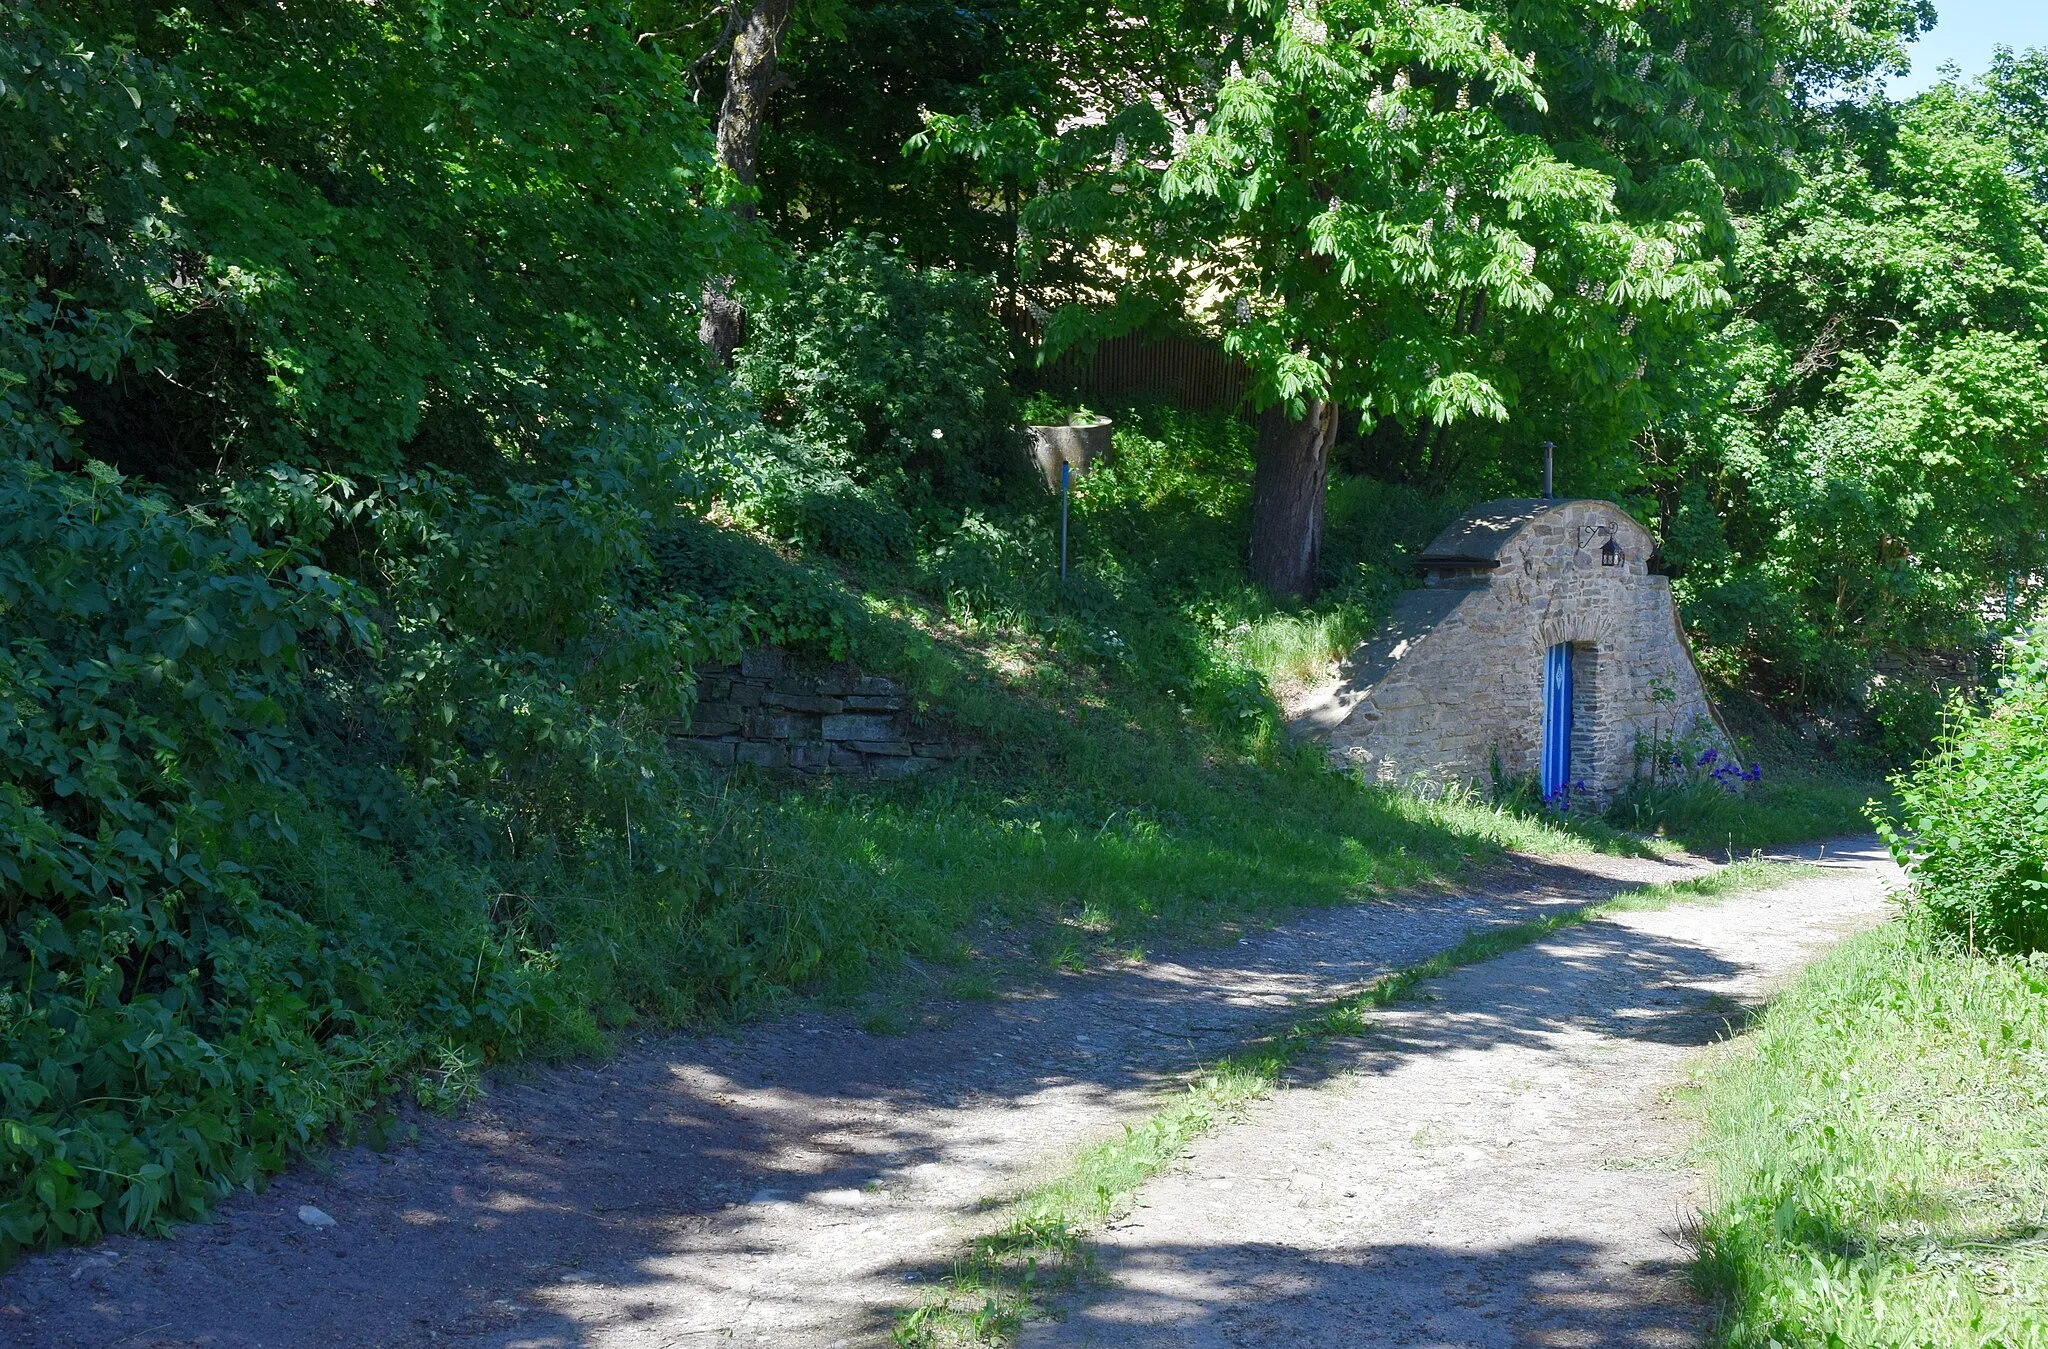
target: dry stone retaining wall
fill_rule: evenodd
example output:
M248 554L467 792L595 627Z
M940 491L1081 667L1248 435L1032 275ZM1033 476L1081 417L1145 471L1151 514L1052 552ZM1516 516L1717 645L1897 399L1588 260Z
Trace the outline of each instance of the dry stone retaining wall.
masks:
M741 663L699 670L699 696L684 734L686 743L718 766L747 765L811 775L846 774L892 779L916 774L944 761L977 755L977 748L917 727L903 690L894 680L841 667L807 670L776 648L760 648L743 653Z

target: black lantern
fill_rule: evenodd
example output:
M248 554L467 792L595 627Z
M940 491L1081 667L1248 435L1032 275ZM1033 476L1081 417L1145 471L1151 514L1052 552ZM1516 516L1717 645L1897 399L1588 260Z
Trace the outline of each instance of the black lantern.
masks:
M1620 565L1622 558L1622 551L1617 541L1610 537L1599 552L1602 567L1614 567Z

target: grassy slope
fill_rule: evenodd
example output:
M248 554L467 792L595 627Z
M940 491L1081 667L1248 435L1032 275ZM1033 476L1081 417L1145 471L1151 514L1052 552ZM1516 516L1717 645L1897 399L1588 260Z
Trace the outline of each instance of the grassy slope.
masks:
M2041 964L1938 950L1909 918L1854 939L1806 974L1710 1074L1704 1099L1716 1195L1702 1233L1701 1280L1723 1309L1718 1341L1729 1346L2048 1345L2048 995L2048 970Z
M1424 801L1331 772L1314 751L1284 745L1267 725L1221 733L1170 700L1101 679L1093 669L1017 633L962 634L899 602L890 620L926 641L898 634L900 663L923 704L989 745L989 760L959 773L885 786L835 782L802 789L763 779L740 784L734 802L763 838L758 903L834 933L849 960L827 964L825 986L844 995L859 990L877 962L900 953L951 966L950 981L975 982L977 958L1030 951L1033 961L1075 967L1097 958L1130 956L1168 932L1186 938L1272 918L1296 907L1339 903L1443 878L1509 849L1540 853L1644 847L1595 821L1560 821L1463 798Z

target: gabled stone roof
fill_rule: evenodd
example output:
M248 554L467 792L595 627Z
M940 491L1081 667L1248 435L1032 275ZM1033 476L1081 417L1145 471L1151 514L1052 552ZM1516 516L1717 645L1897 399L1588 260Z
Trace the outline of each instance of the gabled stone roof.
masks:
M1619 508L1604 502L1585 503L1578 499L1510 498L1478 504L1441 532L1416 561L1422 567L1492 568L1499 565L1501 551L1522 528L1544 513L1577 504L1602 504L1620 514Z

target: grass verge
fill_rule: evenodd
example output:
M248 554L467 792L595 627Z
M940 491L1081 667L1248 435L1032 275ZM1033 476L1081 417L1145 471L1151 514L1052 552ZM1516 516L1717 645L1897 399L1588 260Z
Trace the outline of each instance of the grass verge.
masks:
M1602 903L1573 907L1530 921L1472 933L1451 948L1384 977L1203 1070L1189 1086L1147 1119L1126 1127L1121 1136L1083 1150L1063 1174L1011 1202L999 1228L973 1242L943 1281L896 1324L895 1343L920 1349L1007 1344L1026 1317L1048 1297L1074 1286L1090 1267L1087 1233L1125 1209L1138 1187L1181 1155L1188 1144L1270 1092L1286 1069L1332 1039L1362 1033L1368 1012L1403 998L1426 980L1521 949L1558 931L1606 916L1751 891L1814 872L1816 868L1748 859L1692 879L1639 888Z
M1672 840L1689 849L1707 855L1739 854L1776 845L1869 832L1868 802L1890 802L1893 790L1883 780L1791 770L1773 771L1761 784L1737 794L1706 781L1638 788L1625 793L1607 810L1606 822L1619 829Z
M2048 1049L2048 961L1986 957L1942 946L1911 916L1853 939L1811 969L1707 1075L1703 1097L1715 1195L1701 1231L1697 1278L1720 1310L1714 1342L1730 1349L1781 1345L2014 1347L2048 1345Z

